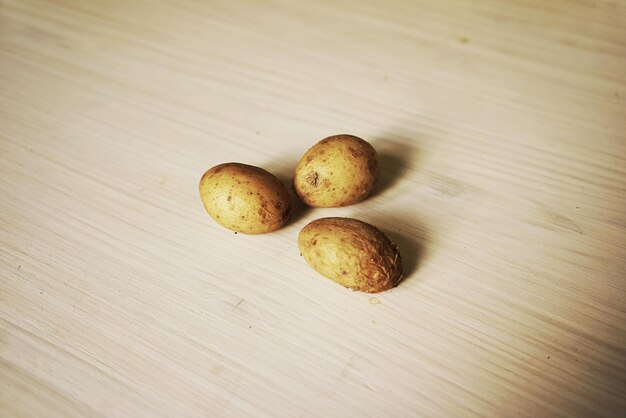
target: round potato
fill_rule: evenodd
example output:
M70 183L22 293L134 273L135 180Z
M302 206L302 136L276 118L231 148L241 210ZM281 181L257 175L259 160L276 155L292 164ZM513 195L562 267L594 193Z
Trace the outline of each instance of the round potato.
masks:
M315 220L304 227L299 235L298 242L301 253L307 262L313 269L345 287L364 292L375 293L390 289L398 283L402 276L402 260L397 248L386 235L374 226L355 219L331 217Z
M323 139L307 151L300 161L295 171L294 180L294 190L301 200L311 207L338 207L350 205L359 202L367 197L374 187L380 175L380 167L375 149L367 142L355 136L347 135L337 135Z
M199 187L202 201L209 215L221 225L231 230L247 234L259 234L271 232L280 228L288 218L291 206L291 202L289 194L282 182L272 174L262 168L239 163L224 163L210 169L202 176Z

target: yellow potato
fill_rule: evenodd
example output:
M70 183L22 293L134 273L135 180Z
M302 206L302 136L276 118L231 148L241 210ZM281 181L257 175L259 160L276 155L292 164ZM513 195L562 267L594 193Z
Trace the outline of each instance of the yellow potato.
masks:
M374 187L380 175L380 167L375 149L367 142L357 137L349 135L338 135L323 139L307 151L300 161L295 171L294 180L294 190L301 200L311 207L339 207L354 204L366 198Z
M355 219L331 217L315 220L304 227L299 235L298 242L301 253L307 262L313 269L345 287L364 292L375 293L390 289L398 283L402 276L402 260L397 248L386 235L374 226Z
M289 194L282 182L272 174L262 168L239 163L224 163L209 169L202 177L199 185L201 198L208 213L219 224L231 230L247 234L259 234L271 232L277 230L287 221L291 207L291 202Z

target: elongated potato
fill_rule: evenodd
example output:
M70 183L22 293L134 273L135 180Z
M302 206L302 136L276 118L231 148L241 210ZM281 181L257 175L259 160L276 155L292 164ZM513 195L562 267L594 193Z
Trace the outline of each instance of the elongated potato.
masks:
M266 170L257 167L239 163L224 163L210 169L202 176L199 187L202 201L209 215L221 225L231 230L247 234L260 234L274 231L280 228L287 220L289 216L291 205L289 193L280 180Z
M339 207L354 204L366 198L371 192L380 176L380 168L378 159L375 149L367 142L355 136L349 135L337 135L323 139L307 151L300 161L295 171L294 180L294 189L299 198L309 206L318 207Z
M356 290L371 293L377 293L394 287L402 277L402 260L397 248L386 235L374 226L355 219L331 217L315 220L304 227L300 233L298 241L301 254L312 268L323 275L344 286Z

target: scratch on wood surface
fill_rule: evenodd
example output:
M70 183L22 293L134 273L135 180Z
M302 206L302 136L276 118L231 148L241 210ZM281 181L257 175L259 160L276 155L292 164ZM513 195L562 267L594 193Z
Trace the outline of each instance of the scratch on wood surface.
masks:
M543 226L548 229L555 230L554 226L555 227L583 235L583 229L575 222L571 219L559 213L540 204L539 211L543 218L546 222Z
M236 310L241 304L245 302L245 299L241 299L233 308L233 310Z
M440 174L430 172L428 186L438 194L442 196L453 198L461 196L469 192L476 191L474 186L472 186L464 182L454 178Z
M582 235L583 231L581 227L576 223L570 219L561 215L555 214L552 219L552 222L559 227L568 230L575 232Z
M341 377L347 377L348 371L349 368L354 357L355 356L351 356L348 361L344 367L341 372Z

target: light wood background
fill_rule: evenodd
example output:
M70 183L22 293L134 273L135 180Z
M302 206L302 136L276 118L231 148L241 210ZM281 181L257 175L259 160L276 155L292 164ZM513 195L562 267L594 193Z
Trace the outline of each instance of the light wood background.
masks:
M625 1L457 0L388 1L0 0L0 417L195 417L626 416L626 5ZM218 226L204 212L197 189L201 174L216 163L236 161L262 166L288 181L301 154L316 141L335 133L354 133L372 142L382 156L383 181L373 198L349 208L300 211L286 228L265 236L236 235ZM298 254L297 234L307 222L322 216L352 216L376 224L398 243L406 264L406 278L396 289L377 295L350 292L315 273Z

